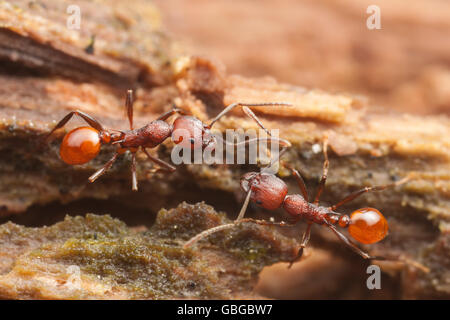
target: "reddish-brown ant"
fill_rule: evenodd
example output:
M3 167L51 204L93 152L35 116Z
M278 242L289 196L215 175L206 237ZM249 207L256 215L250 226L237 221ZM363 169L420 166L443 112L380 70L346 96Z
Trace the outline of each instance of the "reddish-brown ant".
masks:
M79 116L90 125L76 128L66 134L60 146L60 157L66 163L72 165L80 165L88 162L97 156L102 144L111 144L119 146L114 155L104 166L89 177L88 181L93 182L106 172L112 165L120 154L130 151L132 155L131 169L132 175L132 190L137 190L136 163L136 153L140 148L151 161L157 164L164 169L171 172L175 170L174 166L160 159L149 154L146 148L153 148L161 144L169 137L177 130L183 130L184 134L176 138L173 142L187 148L204 148L215 145L216 141L210 130L214 124L222 117L236 107L242 107L244 113L252 119L271 136L268 131L248 106L264 106L291 105L287 103L278 103L272 102L243 104L245 103L234 103L228 106L207 124L192 116L188 116L182 111L176 108L165 113L155 120L137 130L133 128L133 91L128 89L126 99L126 107L130 130L122 131L104 128L102 124L91 116L81 111L73 111L64 116L45 138L46 142L53 132L63 127L75 114ZM171 124L165 122L168 118L177 113L181 115ZM289 145L288 141L281 139L276 139L280 142Z
M328 173L329 163L327 153L328 138L325 138L323 144L324 161L323 172L316 195L313 202L309 202L309 196L303 179L298 171L284 164L290 170L297 181L302 194L296 194L288 195L288 189L285 183L273 174L261 172L253 172L245 174L241 179L241 187L247 194L241 210L235 222L211 228L200 233L192 238L184 244L185 249L199 240L219 231L224 230L245 222L250 222L262 225L293 226L303 218L308 224L303 236L297 256L291 263L300 259L309 240L311 228L314 223L328 227L342 241L354 251L365 259L383 259L379 257L373 257L363 251L343 234L338 231L335 225L348 229L351 236L360 243L367 244L375 243L381 240L388 234L388 224L385 218L376 208L361 208L348 215L337 213L335 210L366 192L383 190L387 188L400 185L408 181L408 177L394 183L375 187L367 187L352 193L337 203L329 207L319 205L320 196L324 188ZM269 210L274 210L282 207L293 220L292 224L281 222L272 222L261 220L255 220L250 218L242 219L250 200L259 206Z

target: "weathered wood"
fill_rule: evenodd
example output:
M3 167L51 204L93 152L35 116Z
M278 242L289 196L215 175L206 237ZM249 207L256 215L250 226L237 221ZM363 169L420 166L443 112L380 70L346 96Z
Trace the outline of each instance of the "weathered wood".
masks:
M233 165L182 165L172 174L146 174L152 168L143 155L139 155L138 167L139 193L131 193L128 155L121 157L107 174L93 184L88 184L87 177L111 157L112 148L105 148L95 160L83 166L68 166L59 159L58 150L63 131L46 148L38 149L39 140L69 111L79 109L92 115L107 126L118 129L127 129L124 104L126 91L118 85L122 80L136 90L135 117L136 126L142 125L176 105L203 120L212 119L225 105L235 102L291 101L294 106L255 110L269 129L280 129L280 136L291 141L294 145L285 156L285 160L302 172L309 188L316 187L321 174L322 156L319 146L324 133L330 136L330 171L324 195L324 202L336 202L348 193L363 186L384 184L414 172L416 179L393 190L365 195L342 210L346 213L358 207L372 206L382 210L390 223L390 234L386 240L367 249L374 254L393 256L402 255L423 264L432 270L427 274L410 267L401 267L403 297L449 297L448 281L450 234L450 120L445 116L412 116L372 107L363 100L349 95L334 94L282 84L270 78L252 79L228 75L220 63L203 58L180 55L171 49L176 46L169 41L158 58L159 41L153 42L154 38L166 39L137 16L143 12L140 6L121 13L121 19L136 17L123 31L109 30L96 35L96 48L92 56L82 50L90 37L71 39L61 27L65 20L61 17L48 24L48 29L56 23L57 32L31 33L30 23L52 14L65 16L64 12L28 8L25 1L18 1L19 10L5 1L0 6L0 18L28 21L19 28L6 27L3 19L0 34L13 37L8 45L1 41L0 107L0 213L6 217L19 212L25 224L30 211L38 212L45 221L46 204L81 202L91 199L112 199L126 206L131 216L136 207L156 212L163 207L171 207L183 200L191 202L202 200L214 205L226 204L230 216L235 217L240 199L233 201L233 195L239 195L239 177L254 167ZM256 128L255 124L238 111L219 120L215 129L223 131L227 128ZM325 246L340 248L326 232L313 234ZM169 161L172 144L169 140L157 152L162 159ZM296 192L296 184L287 171L281 170L279 174L288 182L291 192ZM69 54L73 60L73 70L62 70ZM89 24L93 29L97 22L106 18L93 15ZM118 46L128 43L123 49L112 54L108 46ZM336 255L344 254L347 248L334 250ZM42 49L37 57L34 49L37 44ZM102 14L114 16L114 11L106 10ZM393 271L393 266L385 266L385 271ZM150 61L159 60L156 69ZM119 1L112 1L111 8L118 5ZM27 49L17 51L21 45ZM101 63L112 59L113 63Z

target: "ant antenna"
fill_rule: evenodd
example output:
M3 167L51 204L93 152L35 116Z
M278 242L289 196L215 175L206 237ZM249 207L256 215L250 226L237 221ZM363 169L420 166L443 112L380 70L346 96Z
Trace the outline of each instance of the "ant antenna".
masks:
M263 173L267 173L276 174L277 171L278 173L278 168L276 169L272 168L280 163L282 163L284 167L285 165L285 163L280 160L280 159L291 145L291 143L290 142L286 140L288 143L289 144L285 144L275 159L271 159L271 161L269 165L261 169L262 174Z
M252 191L251 189L251 185L249 185L249 191L248 191L243 205L236 220L241 220L245 214L246 210L248 206Z
M195 243L202 239L207 237L214 233L235 227L237 225L248 222L254 223L259 225L272 226L287 227L291 227L295 224L290 224L283 222L270 222L263 220L257 220L250 218L246 218L244 219L236 220L232 223L221 225L208 229L207 229L188 240L183 246L184 250L190 247Z
M236 107L241 106L245 114L251 118L270 136L270 132L266 129L253 112L247 107L258 106L292 106L292 104L287 102L276 102L254 103L243 103L237 102L239 103L233 103L228 106L219 113L216 117L212 119L210 123L207 127L210 128L221 118L226 114Z
M381 191L385 189L397 186L404 184L412 179L413 179L413 175L409 173L409 175L402 179L396 182L389 184L378 186L369 187L365 187L352 193L334 205L329 208L332 211L334 211L341 206L353 200L363 194L368 192Z

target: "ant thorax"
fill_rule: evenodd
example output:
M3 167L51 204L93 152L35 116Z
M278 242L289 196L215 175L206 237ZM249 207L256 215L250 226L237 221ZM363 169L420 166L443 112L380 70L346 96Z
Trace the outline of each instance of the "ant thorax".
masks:
M143 127L125 132L125 135L120 143L121 147L126 148L130 148L145 147L152 148L158 146L170 136L172 132L172 126L164 121L159 120L155 120L148 124Z
M304 219L319 224L323 224L329 211L328 212L327 208L316 205L307 201L299 194L287 195L284 201L283 207L287 213L297 220Z

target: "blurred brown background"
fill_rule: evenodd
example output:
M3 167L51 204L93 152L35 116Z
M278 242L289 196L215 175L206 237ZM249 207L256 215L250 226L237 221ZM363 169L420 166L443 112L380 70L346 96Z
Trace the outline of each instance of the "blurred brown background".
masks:
M320 88L330 91L363 94L369 97L372 105L421 114L450 113L450 2L439 0L370 0L278 0L241 0L237 1L223 0L155 0L163 15L163 23L175 37L186 43L192 52L213 57L224 62L229 72L253 77L272 76L281 81L311 88ZM367 30L366 21L370 14L366 13L368 5L378 5L381 11L381 30Z
M229 72L251 77L274 77L280 81L310 88L318 88L333 92L343 92L367 96L371 106L418 114L450 114L450 1L430 0L381 0L377 1L353 0L257 0L213 0L155 0L162 13L164 26L192 52L214 58L223 62ZM287 299L360 298L371 299L376 298L387 299L398 298L403 294L395 278L383 277L383 290L369 292L365 287L365 263L350 254L344 259L330 251L325 251L314 248L311 256L288 271L283 263L263 270L257 291L266 297ZM377 4L381 11L381 30L369 30L366 26L366 21L370 14L366 13L367 6Z

